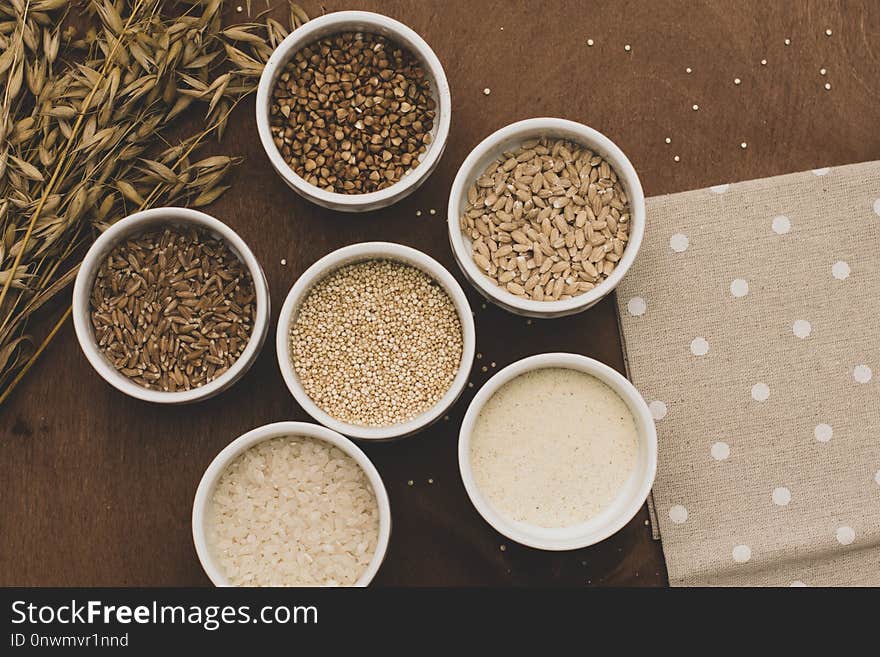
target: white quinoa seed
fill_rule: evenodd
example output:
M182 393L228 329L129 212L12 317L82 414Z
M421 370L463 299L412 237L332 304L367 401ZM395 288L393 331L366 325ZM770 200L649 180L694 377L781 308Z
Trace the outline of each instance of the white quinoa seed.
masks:
M290 329L290 353L292 364L308 396L329 415L341 421L362 426L383 427L402 423L433 407L448 390L459 369L463 350L462 327L454 305L446 291L423 271L403 263L385 260L372 260L343 266L318 282L307 295Z

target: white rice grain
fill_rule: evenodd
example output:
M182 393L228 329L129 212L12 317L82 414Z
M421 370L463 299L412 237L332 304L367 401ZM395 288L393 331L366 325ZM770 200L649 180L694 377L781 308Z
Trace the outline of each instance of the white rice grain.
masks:
M239 455L222 474L215 489L207 517L207 537L212 554L231 582L238 586L352 586L365 570L375 552L378 540L378 507L374 491L362 468L348 455L324 441L300 436L286 436L261 442Z

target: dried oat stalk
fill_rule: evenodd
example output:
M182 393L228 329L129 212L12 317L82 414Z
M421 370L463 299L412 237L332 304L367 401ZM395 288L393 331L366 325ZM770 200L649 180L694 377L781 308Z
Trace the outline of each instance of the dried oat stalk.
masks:
M239 159L226 155L199 157L200 148L210 137L221 137L233 107L255 88L266 59L289 30L272 18L231 26L223 24L223 1L165 2L158 0L93 0L76 4L65 0L0 0L0 400L1 404L68 317L69 307L38 346L29 329L35 312L68 286L74 277L82 251L99 232L131 212L153 206L174 204L196 207L212 203L227 189L223 179ZM300 7L290 3L291 30L308 18ZM180 138L181 126L168 130L185 116L184 128L203 118L189 135Z

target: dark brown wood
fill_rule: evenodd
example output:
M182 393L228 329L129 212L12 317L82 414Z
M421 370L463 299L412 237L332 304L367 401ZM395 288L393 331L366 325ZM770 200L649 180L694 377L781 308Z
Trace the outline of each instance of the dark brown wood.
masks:
M448 191L459 163L482 137L513 120L540 115L574 118L607 133L632 158L648 196L804 169L880 158L880 6L873 0L805 2L562 2L356 0L324 3L325 11L353 8L373 9L408 23L432 45L448 71L454 108L450 141L439 168L419 191L395 207L363 216L342 215L308 205L275 176L257 140L251 103L236 113L222 148L245 157L231 189L210 211L238 231L262 261L270 283L275 315L289 287L307 266L336 247L364 240L394 240L427 251L461 279L448 248L445 224ZM129 399L105 384L87 365L68 324L0 413L0 585L206 585L189 536L192 497L204 468L226 443L252 427L283 419L309 420L288 394L278 371L271 336L254 368L232 390L211 401L183 408L158 407ZM401 443L365 446L386 481L395 517L390 551L376 582L382 585L663 585L666 580L660 545L651 540L644 510L618 535L589 549L566 553L543 553L507 542L485 524L469 503L457 472L456 443L459 424L472 390L455 405L449 420ZM477 388L493 370L523 356L551 350L577 351L623 368L612 299L577 317L530 323L492 307L483 308L477 294L470 294L476 313L479 353L473 380ZM301 0L312 16L323 11L317 1Z

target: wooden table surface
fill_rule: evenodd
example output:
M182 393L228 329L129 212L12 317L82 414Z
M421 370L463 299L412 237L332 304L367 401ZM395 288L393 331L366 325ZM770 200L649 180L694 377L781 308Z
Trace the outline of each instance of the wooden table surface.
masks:
M873 0L839 2L573 1L566 2L353 0L349 3L301 1L310 15L350 8L377 10L407 23L428 41L444 65L452 89L454 110L448 147L436 172L415 194L392 208L362 216L343 215L312 206L298 197L273 173L257 139L251 102L235 114L222 149L245 157L229 192L209 211L236 229L260 259L269 280L275 316L292 282L316 259L338 247L365 240L390 240L425 250L451 270L467 289L475 311L479 352L472 383L446 420L416 436L396 443L364 446L386 481L395 520L391 545L377 585L665 585L666 577L660 544L652 540L644 510L620 533L591 549L549 554L512 544L485 524L468 501L457 471L456 445L459 423L473 392L498 368L527 355L553 350L582 353L623 369L613 298L574 318L532 322L483 305L456 268L446 239L445 209L452 178L468 151L487 134L512 121L534 116L563 116L598 128L621 146L638 170L647 196L806 169L880 158L880 5ZM89 367L68 324L0 413L0 585L207 585L191 543L191 499L205 467L224 445L250 428L278 420L309 420L285 389L275 361L274 325L256 366L230 391L206 403L169 409L127 398L103 382Z

